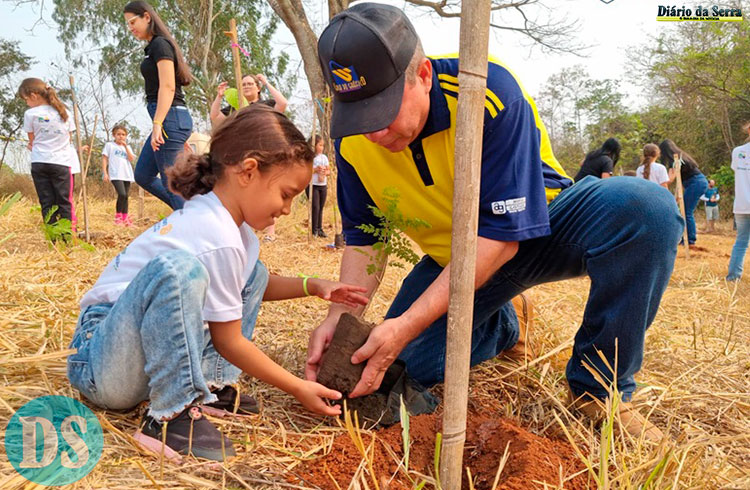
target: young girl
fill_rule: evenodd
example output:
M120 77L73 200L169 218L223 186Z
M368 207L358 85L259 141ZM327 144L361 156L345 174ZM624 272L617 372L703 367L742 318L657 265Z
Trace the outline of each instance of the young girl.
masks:
M40 202L43 219L53 223L61 219L74 220L70 146L71 140L71 133L75 128L74 123L68 115L66 108L58 98L54 89L39 78L28 78L23 80L18 90L18 94L30 108L25 112L23 128L28 134L28 147L31 151L31 174ZM51 211L54 206L58 206L55 212Z
M250 341L262 300L280 300L312 295L349 306L365 305L364 288L318 279L271 276L258 258L259 243L252 229L263 229L279 216L289 214L293 198L305 188L311 177L313 152L299 131L285 116L268 107L258 104L239 111L214 131L209 154L184 153L169 173L172 189L187 199L186 205L143 233L111 261L91 290L82 298L80 318L70 346L78 351L67 359L70 383L92 402L108 409L129 409L147 398L151 405L135 438L146 447L173 457L188 454L220 461L223 455L235 455L232 444L203 415L204 409L216 414L230 412L237 401L243 413L258 411L253 399L239 396L232 386L242 371L294 395L306 409L325 415L339 415L339 408L326 405L324 398L337 399L342 395L316 383L297 378L272 361Z
M643 149L643 154L641 158L641 164L637 169L636 176L656 183L668 189L669 181L669 177L666 168L661 164L654 161L660 156L660 150L658 146L654 144L646 144Z
M695 159L686 152L682 150L670 139L666 139L660 143L661 162L668 170L670 182L674 181L676 177L674 169L674 156L676 153L681 161L681 167L680 172L684 193L685 219L689 245L695 244L697 240L697 233L694 213L700 198L705 192L708 187L708 183L706 178L699 168Z
M145 56L140 65L140 70L144 78L147 107L148 112L153 122L152 131L139 156L135 171L135 179L140 186L163 201L173 209L180 209L184 203L183 199L169 191L166 170L173 165L178 154L183 148L192 131L193 122L185 103L182 87L191 84L191 73L180 49L164 23L149 4L141 0L128 3L124 8L124 16L127 27L138 40L149 42L145 48Z
M324 142L322 136L316 135L314 147L315 149L315 157L313 161L312 198L313 235L325 238L327 237L322 227L322 216L327 194L327 175L329 175L329 162L327 156L323 154L324 146Z
M112 130L114 141L106 143L102 151L102 172L103 180L111 182L117 192L116 212L114 221L116 225L132 226L132 222L128 214L128 196L130 184L134 179L132 164L136 157L127 143L127 129L122 125L115 125Z

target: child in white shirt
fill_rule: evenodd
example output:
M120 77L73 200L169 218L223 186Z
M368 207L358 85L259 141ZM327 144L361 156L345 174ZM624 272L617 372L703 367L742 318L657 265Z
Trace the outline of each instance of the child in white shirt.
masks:
M136 158L132 150L127 143L127 130L125 126L120 124L113 126L112 133L114 141L106 143L102 151L102 172L103 180L111 182L118 196L116 206L115 225L132 226L132 221L128 215L128 196L130 184L134 181L134 175L132 163Z

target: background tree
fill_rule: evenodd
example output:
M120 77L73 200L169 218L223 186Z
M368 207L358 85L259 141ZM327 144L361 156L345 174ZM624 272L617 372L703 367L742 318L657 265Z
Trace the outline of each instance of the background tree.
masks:
M27 107L24 101L16 95L21 79L18 74L29 69L32 59L21 52L17 42L0 39L0 143L1 147L0 154L0 169L1 171L9 147L14 140L20 137L23 124L23 115Z

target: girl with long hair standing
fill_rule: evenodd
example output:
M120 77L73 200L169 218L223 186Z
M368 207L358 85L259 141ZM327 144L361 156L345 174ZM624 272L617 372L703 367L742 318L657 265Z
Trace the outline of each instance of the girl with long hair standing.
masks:
M669 177L666 168L661 164L654 161L660 156L660 150L657 145L650 143L644 146L640 165L637 169L635 176L649 180L662 186L668 189L669 181Z
M137 39L148 42L140 69L145 81L147 109L153 121L152 132L141 152L135 170L135 180L142 187L166 203L173 209L181 209L184 203L184 199L170 191L167 180L166 169L172 166L191 133L193 125L192 119L186 106L182 87L190 84L191 80L190 70L179 47L162 20L148 3L139 0L128 3L124 8L124 17L129 30Z
M71 220L71 225L75 219L73 208L73 193L71 167L73 163L71 159L70 133L76 128L65 107L57 96L55 89L39 78L28 78L23 80L18 90L18 94L30 108L25 112L23 128L27 132L29 141L28 147L31 152L31 174L40 203L43 220L51 224L61 219Z
M674 181L676 174L674 170L674 155L677 154L682 162L680 171L684 192L683 198L685 207L687 232L689 245L695 244L697 237L696 225L694 216L694 212L702 195L704 194L708 187L708 182L706 178L700 170L694 158L686 152L682 150L670 139L666 139L660 144L661 158L661 163L668 167L670 182Z

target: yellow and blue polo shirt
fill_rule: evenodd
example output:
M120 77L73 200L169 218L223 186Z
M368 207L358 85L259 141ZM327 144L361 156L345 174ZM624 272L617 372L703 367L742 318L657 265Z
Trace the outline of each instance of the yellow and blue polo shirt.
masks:
M371 142L361 135L350 136L335 140L338 174L337 193L347 245L362 246L375 244L375 237L356 228L362 224L380 225L369 206L385 209L383 189L394 186L400 193L399 208L405 217L419 218L429 223L431 228L402 230L442 267L450 262L456 110L459 91L457 55L430 58L433 68L433 81L430 96L430 110L425 126L417 138L403 151L394 153ZM533 101L510 71L492 57L489 62L484 117L478 236L501 241L522 241L550 234L550 229L547 205L563 190L573 184L553 155L548 135Z

